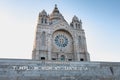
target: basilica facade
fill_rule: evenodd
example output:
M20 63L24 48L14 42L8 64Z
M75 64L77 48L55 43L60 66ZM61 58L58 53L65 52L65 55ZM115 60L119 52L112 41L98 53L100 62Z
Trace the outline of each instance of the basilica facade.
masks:
M56 5L55 7L51 14L49 16L44 9L40 14L39 12L38 22L35 34L36 34L34 44L32 55L32 59L6 59L0 58L0 80L120 80L120 62L96 62L90 61L90 57L87 48L86 42L85 33L82 27L82 21L80 20L75 16L72 19L70 24L67 23L67 22L59 11Z
M54 9L50 15L49 16L45 10L39 13L37 26L36 29L36 33L33 50L32 57L33 60L43 60L48 61L46 60L59 61L90 61L90 57L88 52L87 49L85 33L82 27L82 21L77 18L79 17L74 16L72 19L70 24L66 21L60 12L57 7L57 5L55 5Z

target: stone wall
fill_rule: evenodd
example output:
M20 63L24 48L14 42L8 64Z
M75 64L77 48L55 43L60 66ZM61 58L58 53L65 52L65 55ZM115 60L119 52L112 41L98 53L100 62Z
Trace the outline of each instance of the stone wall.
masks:
M61 62L55 61L57 62L47 61L38 61L22 59L0 59L0 80L120 80L120 63L116 62Z

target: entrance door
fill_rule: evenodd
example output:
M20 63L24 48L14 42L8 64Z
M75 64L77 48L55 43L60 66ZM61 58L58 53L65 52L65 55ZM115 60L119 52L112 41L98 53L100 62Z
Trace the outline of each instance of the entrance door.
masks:
M61 55L61 61L65 61L65 56L63 55Z

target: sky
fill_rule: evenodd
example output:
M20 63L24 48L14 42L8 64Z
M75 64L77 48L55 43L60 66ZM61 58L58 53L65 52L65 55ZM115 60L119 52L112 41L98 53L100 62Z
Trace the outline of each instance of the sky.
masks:
M68 23L70 23L74 15L75 15L80 19L82 20L83 24L83 29L85 30L87 43L87 47L88 51L90 54L91 61L97 61L116 62L120 62L120 34L120 0L0 0L0 58L8 58L17 59L15 58L24 59L31 59L35 33L36 26L37 24L38 15L44 8L48 14L50 14L54 8L55 4L57 4L59 10L62 14Z

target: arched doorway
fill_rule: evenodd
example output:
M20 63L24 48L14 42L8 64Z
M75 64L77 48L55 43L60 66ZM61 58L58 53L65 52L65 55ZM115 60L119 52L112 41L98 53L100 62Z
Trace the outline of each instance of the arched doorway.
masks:
M61 55L60 59L61 61L65 61L65 56L63 55Z

